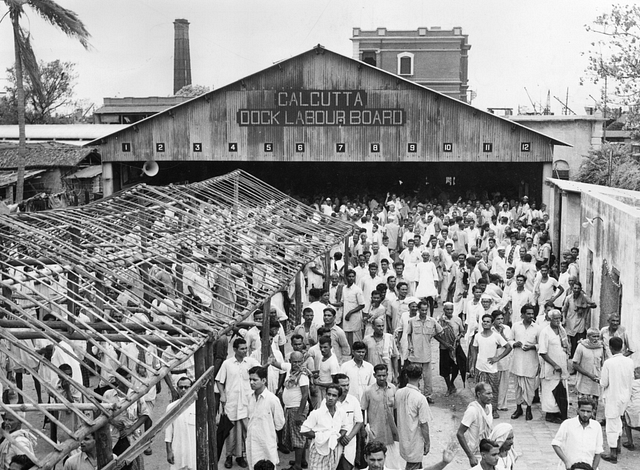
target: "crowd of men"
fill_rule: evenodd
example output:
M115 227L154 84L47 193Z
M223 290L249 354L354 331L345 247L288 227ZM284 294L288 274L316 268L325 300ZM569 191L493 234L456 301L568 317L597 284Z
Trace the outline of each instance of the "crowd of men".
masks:
M543 206L539 209L525 197L518 201L448 203L408 201L389 195L382 205L374 200L359 204L327 200L316 208L327 215L353 221L360 227L346 244L333 247L329 264L321 256L305 265L300 320L294 316L293 289L279 294L269 313L269 358L262 358L262 310L253 313L254 326L221 338L216 346L216 402L221 414L217 437L224 467L263 468L266 461L278 466L280 453L291 454L290 470L326 470L362 468L418 469L429 452L434 363L446 386L445 400L470 378L475 379L475 400L468 406L455 436L471 467L481 469L512 469L518 456L513 447L513 428L508 423L496 421L507 408L507 396L516 396L510 419L533 420L533 405L539 402L546 421L561 425L552 445L564 468L597 468L600 457L617 462L623 433L627 433L626 447L633 448L631 430L640 420L640 374L629 357L636 351L617 315L611 315L609 326L592 332L590 310L596 306L583 290L577 260L580 252L574 246L563 252L561 260L555 260L549 237L549 217ZM195 468L195 409L191 407L166 431L166 458L172 469ZM199 297L212 306L218 297L215 278L199 273L208 282L195 282ZM193 384L191 365L178 372L170 387L176 399ZM569 376L575 372L578 417L568 418ZM599 399L604 399L605 430L609 452L604 455L601 425L595 418ZM115 436L116 442L146 413L139 406ZM427 468L444 468L452 459L453 449L448 447L440 461ZM170 270L154 273L160 282L173 283Z
M457 393L456 379L476 378L476 401L469 406L458 431L458 440L473 467L481 468L511 468L517 457L512 448L513 429L492 423L506 407L508 395L514 394L517 402L510 419L533 419L532 407L539 399L546 421L559 424L568 421L569 375L574 372L582 382L593 379L599 386L598 393L575 392L595 416L598 397L619 405L605 413L609 452L602 457L616 461L625 410L632 401L633 363L629 357L635 349L616 315L610 316L610 326L599 331L595 343L603 352L596 376L581 358L596 348L587 344L591 309L596 306L583 291L577 262L578 250L572 246L556 264L548 233L548 214L529 205L526 197L510 208L510 204L410 204L391 198L382 205L335 204L329 199L316 208L328 215L355 221L360 226L346 246L334 247L329 265L320 257L307 264L304 270L307 297L300 322L292 328L290 357L282 361L274 350L266 379L274 395L282 394L283 419L273 419L274 432L260 432L273 440L263 448L273 450L259 456L276 462L275 448L293 451L292 468L347 469L366 466L365 441L384 444L386 468L421 468L423 456L429 452L429 428L433 365L437 361L449 395ZM584 463L595 466L603 449L596 447L580 454L559 432L553 446L566 468ZM235 450L227 443L226 467L245 462L235 440ZM270 334L274 342L283 347L281 328L274 311ZM245 333L249 355L260 349L258 332ZM618 377L604 377L609 365L622 359L626 367L615 367ZM432 340L438 342L439 358L432 357ZM433 317L437 305L443 306L442 316ZM237 366L240 359L237 355L228 361ZM500 462L488 463L495 452ZM588 426L601 425L592 419Z

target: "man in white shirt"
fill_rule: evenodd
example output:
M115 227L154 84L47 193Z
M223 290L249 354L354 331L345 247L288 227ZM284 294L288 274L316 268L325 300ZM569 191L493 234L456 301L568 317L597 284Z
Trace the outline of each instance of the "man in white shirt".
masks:
M373 262L368 265L369 270L368 274L360 279L358 286L361 290L363 294L364 298L364 311L368 312L371 305L371 294L376 288L378 284L386 282L382 278L377 275L378 267L378 263Z
M468 219L468 227L464 230L467 236L467 240L469 249L472 247L478 247L478 241L480 237L480 232L475 226L475 221L472 219Z
M364 342L357 341L353 343L352 350L353 359L345 362L341 366L341 372L348 376L350 382L349 393L354 396L360 401L364 392L370 385L374 383L374 369L372 364L363 360L367 353L367 347Z
M245 339L237 338L233 343L234 356L224 361L215 379L220 393L220 401L224 408L225 413L234 426L230 433L227 445L227 456L225 462L225 468L231 468L233 464L233 456L236 455L236 461L241 467L246 468L247 464L244 457L243 446L246 435L246 428L249 410L249 396L251 392L249 381L249 368L261 365L254 359L247 356L247 345Z
M616 462L620 447L620 440L622 433L622 418L631 398L631 389L634 379L634 364L632 359L622 354L623 340L617 337L609 339L609 346L612 356L603 363L600 381L602 389L602 394L605 404L606 432L609 454L602 455L602 459L614 463Z
M404 269L403 273L405 282L408 283L410 294L415 292L415 286L417 279L417 265L421 260L420 251L415 248L415 238L410 238L407 242L407 248L403 250L399 257L404 263Z
M167 428L165 432L165 442L167 461L173 468L195 468L197 451L196 442L196 407L194 401L189 407L178 416ZM191 379L185 376L179 379L177 383L177 392L181 398L194 383ZM174 401L167 406L166 413L176 405L179 401Z
M558 470L569 469L574 463L583 462L591 464L593 469L597 469L603 452L603 442L601 425L595 420L591 419L594 406L592 399L587 397L583 397L578 400L578 415L574 418L565 420L561 425L551 444L561 461L558 465Z
M285 423L284 413L279 400L267 387L268 372L266 367L254 366L249 371L249 380L251 389L254 393L249 394L249 418L247 427L246 448L249 468L254 468L256 462L265 459L277 465L279 461L276 432L282 429Z
M529 304L534 305L533 293L525 288L526 277L523 274L519 274L516 278L516 289L505 289L503 302L506 311L508 306L509 315L505 315L505 321L511 321L512 315L516 318L524 305Z
M336 406L341 409L346 413L346 426L347 434L340 437L339 442L344 447L342 456L339 462L339 468L346 470L350 470L354 467L356 458L356 443L359 432L363 424L363 419L362 412L359 400L348 392L350 387L350 379L345 374L339 373L333 377L334 384L339 385L342 391L341 395L338 399Z
M346 274L347 280L347 284L343 289L343 328L346 334L349 344L352 345L354 341L362 341L363 332L362 311L365 306L365 301L361 288L355 285L356 279L356 274L354 270L347 270Z

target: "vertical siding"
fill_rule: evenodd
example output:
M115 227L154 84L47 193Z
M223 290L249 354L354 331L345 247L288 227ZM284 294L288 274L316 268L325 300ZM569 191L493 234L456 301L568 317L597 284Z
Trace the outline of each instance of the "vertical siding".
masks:
M405 161L428 162L539 162L552 161L552 147L548 138L503 119L480 111L448 98L328 51L319 55L310 51L181 106L139 123L133 127L107 138L102 150L103 161L143 161L152 158L159 161L374 161L399 162ZM241 109L275 109L274 92L281 90L316 90L365 90L368 98L367 108L404 109L406 121L403 126L260 126L244 127L237 124L237 112ZM121 142L131 142L132 153L121 152ZM531 152L520 152L520 142L531 142ZM493 152L484 153L481 146L485 142L493 143ZM409 142L417 143L418 151L410 154L406 148ZM346 143L346 153L336 153L336 143ZM165 143L165 153L156 152L155 143ZM453 143L453 152L443 152L443 143ZM238 143L238 152L229 152L228 143ZM305 152L296 152L295 143L305 143ZM380 143L381 152L371 152L371 143ZM193 152L193 143L202 143L202 152ZM273 143L273 152L264 152L266 142Z

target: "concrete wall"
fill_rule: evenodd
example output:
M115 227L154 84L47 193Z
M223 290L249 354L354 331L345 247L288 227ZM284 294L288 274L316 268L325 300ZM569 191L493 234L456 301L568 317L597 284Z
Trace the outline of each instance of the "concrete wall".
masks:
M509 118L530 128L546 134L557 139L572 145L574 147L555 146L554 151L554 162L564 160L569 164L570 179L574 179L584 157L592 147L599 148L602 140L604 119L600 115L588 116L540 116L516 115Z
M584 219L581 215L581 197L580 193L568 192L562 192L561 214L560 241L559 249L560 253L580 244L580 236L581 224Z
M603 282L602 267L605 262L611 272L614 268L620 272L619 282L622 287L622 296L620 305L621 323L628 331L636 351L640 346L640 315L637 310L640 303L640 245L637 240L637 235L640 231L640 216L635 209L620 203L606 196L582 193L581 202L581 220L600 216L604 221L596 220L593 226L581 227L579 264L581 281L585 284L584 279L589 270L588 261L588 249L593 253L593 299L599 306L592 311L592 326L599 327L601 318L613 312L601 311L600 307L602 303L601 290ZM640 354L636 353L634 359L636 365L640 365Z

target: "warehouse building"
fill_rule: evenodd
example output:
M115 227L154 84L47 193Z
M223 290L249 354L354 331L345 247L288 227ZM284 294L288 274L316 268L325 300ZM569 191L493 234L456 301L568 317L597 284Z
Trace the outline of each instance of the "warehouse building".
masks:
M320 46L230 84L180 104L95 141L90 145L99 146L102 157L105 195L140 182L159 184L199 181L238 168L246 170L284 191L307 196L389 191L418 191L426 196L491 197L497 193L513 199L527 194L531 200L547 202L543 181L551 176L554 146L567 144L517 123L486 112L399 76L330 51Z

